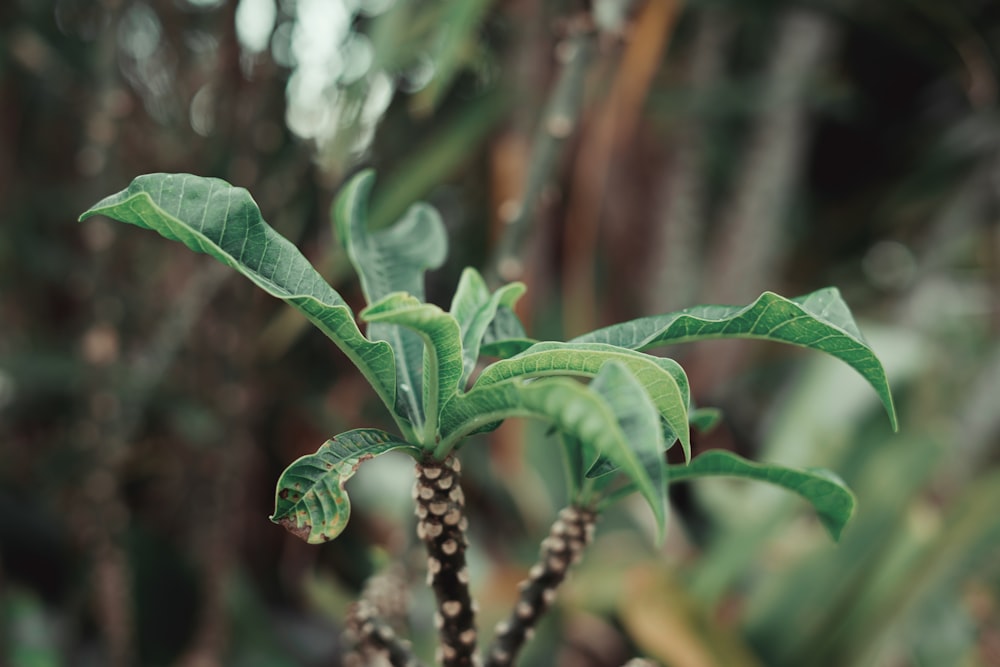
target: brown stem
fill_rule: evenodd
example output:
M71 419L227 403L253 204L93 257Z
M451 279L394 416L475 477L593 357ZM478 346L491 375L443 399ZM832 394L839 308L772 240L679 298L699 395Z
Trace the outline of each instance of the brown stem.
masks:
M450 457L444 461L427 461L416 466L417 479L414 489L417 520L417 535L424 542L428 555L428 581L436 596L438 608L435 618L441 644L437 660L445 667L467 667L478 663L475 656L477 639L474 604L469 593L469 576L465 559L467 520L464 515L464 497L460 485L460 465L456 458Z
M421 667L421 663L414 657L410 643L399 637L389 623L381 618L375 605L370 601L363 599L353 605L348 613L348 627L355 637L362 654L381 653L393 667Z
M584 550L592 540L597 514L591 510L573 506L569 506L561 510L548 535L542 542L539 559L529 572L529 578L520 584L520 596L508 619L497 624L495 637L487 655L486 667L504 667L511 665L524 644L531 636L537 622L554 601L558 587L566 577L569 567L580 559Z

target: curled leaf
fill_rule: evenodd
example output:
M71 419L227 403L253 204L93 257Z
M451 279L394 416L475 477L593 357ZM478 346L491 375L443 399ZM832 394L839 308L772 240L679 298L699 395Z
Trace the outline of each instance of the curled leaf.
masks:
M391 434L375 429L357 429L340 434L323 444L314 454L303 456L289 465L278 480L275 499L275 510L270 520L286 528L291 533L311 544L318 544L332 540L342 532L350 517L351 505L345 487L346 482L354 475L361 463L386 452L398 449L410 450L415 453L419 451L415 446L400 440Z

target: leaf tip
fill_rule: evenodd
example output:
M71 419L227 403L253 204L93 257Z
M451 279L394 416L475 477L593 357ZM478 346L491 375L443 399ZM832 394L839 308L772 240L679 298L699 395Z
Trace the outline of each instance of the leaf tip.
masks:
M898 416L890 393L886 409L893 433L899 433L900 428Z
M311 524L297 524L292 517L286 516L276 519L272 515L271 521L281 526L293 535L307 542L312 542L311 538L312 528Z
M854 510L854 505L852 501L850 508L845 516L841 517L833 517L822 515L819 517L825 529L835 543L840 543L843 532L853 516Z
M656 531L654 541L655 546L659 549L663 547L665 543L667 535L667 529L668 517L666 503L664 502L660 507L659 511L654 511L654 516L656 524Z

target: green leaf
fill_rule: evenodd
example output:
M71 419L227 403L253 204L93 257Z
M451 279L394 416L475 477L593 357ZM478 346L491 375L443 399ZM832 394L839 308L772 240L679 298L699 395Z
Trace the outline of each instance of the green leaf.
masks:
M430 448L435 444L439 422L440 408L459 391L459 384L463 371L463 365L460 328L455 318L434 305L424 303L403 292L389 295L362 311L361 317L372 324L387 323L411 330L416 333L423 349L423 389L422 402L425 412L425 430L423 434L423 443Z
M646 317L603 328L576 338L571 342L604 343L636 350L646 350L670 344L718 338L745 338L778 341L825 352L849 364L868 381L880 397L894 429L898 429L897 417L884 368L858 328L846 304L836 288L827 288L791 300L767 291L751 304L743 307L735 306L703 305L668 314Z
M415 204L393 225L377 231L368 231L368 200L374 181L374 172L364 170L347 183L334 202L332 213L338 236L359 276L367 303L372 304L395 292L406 292L421 301L425 300L424 275L427 270L440 267L447 254L447 238L444 226L436 210L425 204ZM422 369L423 343L414 332L391 322L373 322L367 332L371 339L387 341L392 346L396 366L397 400L396 410L410 419L419 431L424 421L423 410L418 397L422 395Z
M775 465L751 462L728 451L710 450L696 457L687 465L668 465L668 474L670 483L711 476L726 476L746 478L766 482L789 490L801 496L813 505L821 522L834 540L838 540L854 509L855 503L854 495L836 475L829 471L821 469L798 470Z
M355 429L341 434L326 442L313 454L301 457L288 466L278 480L275 499L275 510L270 519L312 545L332 540L342 532L349 519L351 506L345 487L346 482L353 476L362 462L389 451L403 449L416 453L420 450L411 444L401 441L391 434L375 429Z
M652 508L658 522L658 538L662 540L665 523L667 500L667 473L665 448L658 410L644 387L624 364L616 361L607 361L590 385L591 389L602 397L613 410L625 439L625 444L641 464L656 494L656 505ZM613 462L615 458L611 452L603 451L593 464L592 469L602 467L605 460Z
M486 386L476 386L469 393L456 395L443 407L442 422L452 425L452 430L444 436L435 455L442 458L465 436L495 422L512 417L530 417L550 422L561 432L578 440L587 450L606 456L630 479L652 508L658 520L663 520L662 498L644 465L635 454L620 426L617 415L604 397L589 386L567 378L544 378L529 380L516 378ZM605 381L609 383L606 391L611 392L621 378L613 377Z
M234 187L222 180L183 174L152 174L137 177L127 189L102 200L80 216L81 221L98 214L155 231L170 240L179 241L193 250L207 254L240 272L268 293L293 305L330 338L356 364L390 410L395 403L396 382L392 348L384 342L373 342L361 335L350 309L339 294L328 285L293 244L276 232L264 221L256 204L245 189Z
M690 431L687 412L690 399L688 380L682 368L675 361L609 345L578 343L543 342L532 346L524 352L512 358L495 362L482 371L474 387L480 387L518 377L535 377L551 375L574 375L586 377L595 377L607 361L615 361L627 367L651 397L659 412L670 428L678 437L686 458L690 458Z
M526 287L521 283L513 283L503 286L491 295L483 278L475 269L470 267L464 270L455 293L449 312L458 322L461 328L463 359L463 370L459 388L463 388L474 369L479 357L480 347L487 332L495 322L501 307L513 315L512 307L523 294Z
M689 421L693 427L702 432L707 432L715 428L722 418L722 412L719 408L711 407L702 407L693 409L689 411Z

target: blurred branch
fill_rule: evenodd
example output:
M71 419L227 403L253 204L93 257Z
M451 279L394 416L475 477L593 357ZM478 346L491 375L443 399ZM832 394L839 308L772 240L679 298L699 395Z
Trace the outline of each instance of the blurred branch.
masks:
M708 303L740 303L748 301L764 290L774 289L788 242L789 211L802 174L809 134L807 93L810 81L832 52L837 40L837 32L830 18L810 10L790 9L778 20L776 41L771 53L758 108L758 116L753 122L732 193L722 207L721 221L704 272L706 279L701 300ZM692 364L703 376L703 386L715 387L725 373L731 373L746 346L707 347L694 347Z
M179 352L188 344L190 336L204 310L227 279L233 275L232 269L220 263L205 262L200 269L191 276L170 310L164 314L157 329L148 342L136 355L136 361L126 383L127 387L123 394L122 416L116 427L117 434L124 443L134 439L136 430L154 391L162 382Z
M410 642L399 638L394 629L378 613L375 605L365 599L361 599L352 605L348 613L348 628L356 639L362 656L355 656L363 664L371 664L363 657L371 654L382 655L386 658L392 667L421 667L421 663L414 658ZM347 664L354 662L355 657L351 657L344 659Z
M706 205L706 144L711 116L704 112L705 103L701 102L720 82L724 68L725 47L732 33L733 21L725 12L716 8L708 7L697 11L695 19L695 33L687 76L690 94L696 101L677 122L677 130L673 132L674 150L673 156L663 175L664 182L659 226L654 227L647 280L643 280L645 312L660 313L681 309L694 302L699 287L704 250L704 233L708 220Z
M830 18L809 10L787 10L778 22L777 34L760 97L759 115L750 132L748 147L737 175L735 188L725 207L714 251L708 261L705 301L712 303L741 303L772 287L786 243L788 210L800 176L808 138L808 112L806 95L809 83L834 48L837 33Z
M349 607L345 635L346 643L356 645L357 650L344 655L344 665L370 664L372 655L384 655L394 667L420 667L421 663L415 659L410 642L399 637L398 633L405 625L410 599L410 586L404 566L398 561L382 572L368 579L358 601Z
M188 282L173 311L163 317L159 329L140 355L134 374L117 386L107 364L115 353L103 343L85 343L85 354L90 354L93 366L90 411L80 429L80 444L93 452L91 467L80 492L85 519L78 526L78 535L86 549L93 555L94 583L99 622L107 644L109 666L124 667L134 663L134 635L132 607L132 575L127 556L118 541L129 523L129 510L121 494L121 468L125 460L125 447L133 440L154 389L161 381L179 350L183 347L197 318L223 281L231 272L221 264L208 264ZM88 340L101 341L101 325L95 325Z
M523 272L523 244L531 230L541 195L550 184L553 171L567 141L577 128L583 95L585 77L596 48L597 32L586 20L580 20L573 26L573 33L556 47L556 56L562 68L535 134L520 202L503 204L513 210L501 210L501 217L506 226L493 257L488 263L491 282L518 280Z
M78 446L88 451L90 466L81 489L74 493L73 509L83 521L74 521L77 540L91 558L91 590L97 624L105 644L107 664L111 667L128 667L135 662L137 652L133 595L133 572L119 538L130 521L130 514L120 492L120 474L125 440L135 423L127 415L131 406L123 404L129 394L116 387L112 366L118 359L118 336L116 331L101 319L96 311L91 313L91 324L82 341L82 353L88 387L87 404L80 416ZM99 45L93 67L96 84L86 113L91 130L87 136L87 144L79 155L90 153L92 159L79 161L82 168L98 178L96 185L107 179L107 156L120 134L110 118L110 98L117 82L117 30L123 9L109 4L103 8L105 16L98 40ZM101 253L95 253L97 278L93 282L93 293L99 294L107 277ZM110 131L94 133L93 127L107 127Z
M563 279L564 333L571 336L591 328L595 321L594 309L596 289L594 271L600 221L616 150L631 140L645 100L683 5L682 0L650 0L640 10L635 19L611 89L588 123L575 161L571 184L572 188L566 214Z

